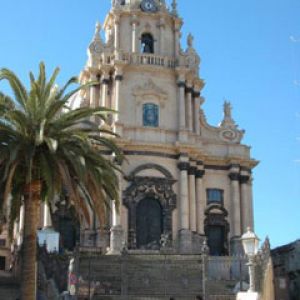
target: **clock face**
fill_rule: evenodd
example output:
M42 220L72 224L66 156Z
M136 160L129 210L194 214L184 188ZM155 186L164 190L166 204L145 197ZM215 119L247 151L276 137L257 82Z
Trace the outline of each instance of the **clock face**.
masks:
M156 12L157 10L156 4L155 4L154 0L144 0L143 2L142 0L141 6L142 10L148 12Z

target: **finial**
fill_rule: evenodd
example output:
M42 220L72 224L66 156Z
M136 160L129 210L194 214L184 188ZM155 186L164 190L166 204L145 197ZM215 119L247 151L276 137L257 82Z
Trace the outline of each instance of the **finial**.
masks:
M232 107L230 102L226 100L224 100L224 104L223 106L224 112L224 116L223 120L220 125L222 126L220 127L227 128L236 129L237 127L237 126L234 121L232 117Z
M97 38L101 39L100 38L101 25L99 21L97 21L95 27L95 33L94 37L95 39Z
M230 119L232 118L232 107L230 102L225 100L224 103L224 117Z
M173 0L171 5L172 7L172 14L176 16L177 16L178 12L177 11L177 1L175 0Z
M189 48L192 48L193 46L193 42L194 38L192 34L190 33L189 32L187 39L187 43Z

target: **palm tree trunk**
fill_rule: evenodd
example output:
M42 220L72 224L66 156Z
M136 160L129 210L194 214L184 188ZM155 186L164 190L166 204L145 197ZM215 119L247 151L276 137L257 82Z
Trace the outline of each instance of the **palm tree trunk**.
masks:
M21 282L21 300L36 300L36 269L37 247L36 232L37 228L38 216L38 212L40 201L40 197L41 185L40 181L34 181L27 185L25 189L25 214L24 231L24 235L22 249L22 259Z

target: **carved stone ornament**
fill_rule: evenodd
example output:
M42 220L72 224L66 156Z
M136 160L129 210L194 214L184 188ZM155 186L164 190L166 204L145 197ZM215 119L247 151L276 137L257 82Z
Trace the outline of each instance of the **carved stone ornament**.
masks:
M130 249L137 249L137 211L139 203L148 198L158 201L162 210L162 229L161 236L169 239L170 243L172 240L172 212L176 207L176 195L173 190L173 186L176 181L171 176L168 171L161 167L153 164L149 164L138 167L127 179L130 183L130 185L123 194L123 203L128 209L128 218L129 216L128 225L128 245ZM137 176L138 173L146 169L155 169L159 171L163 171L165 177L145 177ZM144 249L154 249L149 244L149 248L145 247ZM168 241L164 241L164 244L168 244Z
M143 85L136 86L133 90L133 94L136 98L136 102L138 106L139 105L144 101L145 97L149 96L153 96L155 98L159 101L161 107L164 107L167 99L167 93L162 89L154 83L154 82L151 78Z
M95 33L92 41L89 47L89 51L91 55L93 55L103 53L104 49L104 45L103 40L102 42L100 35L101 29L101 25L98 21L96 24L95 31Z
M186 67L190 69L195 71L197 74L199 70L200 58L196 51L193 47L193 42L194 38L190 33L187 38L187 43L188 47L184 54Z
M220 125L219 126L221 129L220 133L220 137L223 141L228 142L237 143L235 142L240 142L243 136L244 132L243 130L239 130L238 127L232 117L232 107L230 102L226 101L224 103L224 117Z

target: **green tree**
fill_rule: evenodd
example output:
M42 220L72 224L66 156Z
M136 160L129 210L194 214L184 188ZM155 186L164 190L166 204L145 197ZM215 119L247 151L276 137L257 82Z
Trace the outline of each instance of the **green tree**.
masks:
M106 115L112 112L105 108L90 108L84 107L72 110L68 105L70 98L82 89L96 83L81 86L69 92L70 85L77 82L76 78L71 78L63 88L59 89L55 84L59 69L55 70L49 80L46 77L45 66L41 62L38 77L30 73L30 87L28 91L13 72L7 69L0 69L0 81L7 81L13 93L13 98L0 92L0 195L2 207L10 207L9 225L11 229L19 214L20 207L23 202L25 209L25 220L22 253L21 295L23 300L31 300L35 299L36 231L38 224L39 216L38 212L42 201L50 202L56 194L60 194L65 187L79 215L83 215L87 222L91 222L88 211L88 205L92 206L101 223L105 221L105 213L111 198L118 202L118 182L117 175L118 169L115 163L101 154L103 150L115 153L115 159L123 160L122 153L115 143L113 132L99 128L96 121L106 122Z

